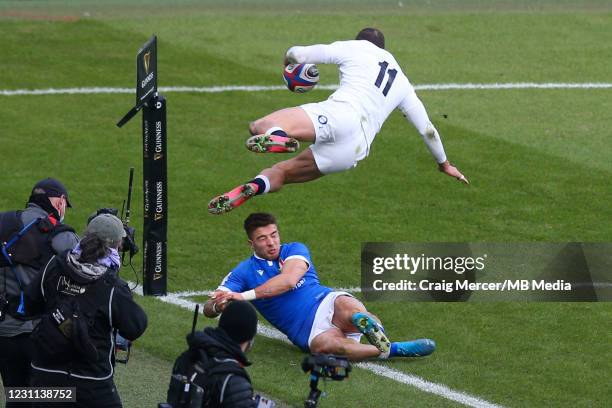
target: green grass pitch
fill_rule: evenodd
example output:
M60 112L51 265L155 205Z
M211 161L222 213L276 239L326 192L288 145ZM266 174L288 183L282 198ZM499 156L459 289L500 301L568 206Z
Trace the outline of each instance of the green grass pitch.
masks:
M449 157L473 183L468 188L439 173L418 134L397 112L391 116L374 143L370 157L353 170L256 199L227 216L213 217L205 211L208 200L277 161L278 157L250 154L243 146L249 122L276 109L324 99L331 92L318 89L301 96L286 91L201 93L168 93L169 288L171 292L214 288L233 265L250 253L240 224L250 211L270 211L278 215L283 241L299 240L309 245L322 282L335 287L358 286L362 241L451 242L612 242L612 148L610 144L612 89L512 89L418 91L442 137ZM136 50L154 33L158 35L159 86L280 85L283 53L290 46L352 38L363 26L379 26L387 36L387 45L415 85L451 83L561 83L612 82L612 6L606 1L365 1L352 2L259 0L234 2L210 1L105 1L58 1L0 1L0 90L87 87L133 87ZM454 304L378 302L366 305L381 317L392 339L431 337L439 343L437 353L419 361L389 361L387 366L506 407L604 407L612 405L612 332L610 303L484 303ZM133 104L133 94L0 96L0 210L22 207L34 181L52 174L68 184L74 205L66 220L80 229L91 212L100 206L120 206L125 193L129 166L136 166L136 181L141 179L141 133L139 119L118 130L114 124ZM150 325L128 367L120 367L116 376L126 407L154 406L165 397L171 363L185 345L184 337L190 328L190 312L151 298L138 298L149 314ZM328 384L322 407L451 407L459 404L357 368L348 382ZM300 406L308 391L308 379L299 368L301 352L287 344L259 336L251 356L255 364L249 370L257 389L291 406ZM141 188L136 188L132 218L136 227L141 228ZM336 67L321 67L322 84L337 84ZM127 268L121 276L134 280Z

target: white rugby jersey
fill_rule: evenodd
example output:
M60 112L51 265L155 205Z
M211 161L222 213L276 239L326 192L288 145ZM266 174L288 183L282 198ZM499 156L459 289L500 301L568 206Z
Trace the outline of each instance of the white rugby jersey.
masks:
M395 108L400 107L404 99L414 91L412 86L391 53L365 40L351 40L349 41L339 41L328 45L298 46L288 49L287 56L290 61L300 63L312 63L335 64L339 66L340 86L329 98L350 103L360 114L365 115L371 130L377 133L386 119Z
M416 95L412 85L391 53L365 40L336 41L328 45L296 46L290 48L286 55L288 60L293 63L334 64L339 66L340 86L329 98L348 103L361 115L369 145L380 130L384 122L395 108L399 108L404 114L418 129L436 160L440 163L447 159L437 132L431 137L427 137L424 122L430 123L426 113L422 108L424 118L415 119L415 114L409 115L409 111L422 104Z

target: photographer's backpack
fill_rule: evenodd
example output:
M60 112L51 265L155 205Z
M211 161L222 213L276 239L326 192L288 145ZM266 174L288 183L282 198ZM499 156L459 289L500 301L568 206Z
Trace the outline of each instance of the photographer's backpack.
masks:
M75 359L81 359L91 363L98 361L98 353L90 338L88 329L91 318L81 311L78 301L65 301L58 303L53 310L42 315L40 322L34 330L31 338L36 346L35 353L38 359L51 364L62 364Z
M52 216L36 218L25 226L21 219L21 211L0 212L0 267L9 267L20 288L20 295L8 294L6 288L6 272L3 278L4 285L0 289L0 320L3 320L6 312L17 318L26 319L26 312L24 307L23 294L24 287L22 278L17 271L15 265L19 264L28 266L40 270L54 254L51 243L52 239L58 234L65 231L75 231L65 224L57 225L57 221Z
M94 327L96 316L110 310L111 293L117 278L114 274L108 272L94 282L82 284L74 281L64 274L52 277L54 283L53 294L49 294L54 302L50 310L46 310L42 315L39 323L32 334L32 340L36 346L35 353L38 359L47 363L60 364L76 360L94 363L100 358L97 349L90 336L90 330ZM110 315L109 318L109 335L112 331L112 325ZM42 271L44 281L47 270Z

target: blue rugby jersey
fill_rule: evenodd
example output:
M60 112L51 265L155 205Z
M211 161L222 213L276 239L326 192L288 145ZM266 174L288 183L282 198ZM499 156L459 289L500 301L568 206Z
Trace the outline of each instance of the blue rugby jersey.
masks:
M280 295L266 299L257 299L251 302L256 308L269 322L286 335L293 343L304 351L308 351L308 340L317 309L323 298L333 290L325 286L321 285L308 249L304 244L296 242L281 245L280 254L276 260L270 261L261 258L254 254L234 268L224 279L218 289L236 292L243 292L256 288L280 273L282 266L288 259L303 259L309 266L307 271L294 288Z

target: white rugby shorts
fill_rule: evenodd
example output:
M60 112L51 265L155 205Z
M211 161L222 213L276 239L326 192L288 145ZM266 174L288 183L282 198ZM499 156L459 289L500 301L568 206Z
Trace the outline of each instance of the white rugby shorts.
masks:
M367 156L369 149L361 117L351 105L345 102L328 99L322 102L306 104L300 106L309 116L314 126L316 138L315 143L310 146L319 171L324 174L328 174L347 170L356 166L358 162Z
M319 306L315 315L308 341L308 345L310 348L311 343L316 336L332 328L336 327L332 322L334 314L334 306L336 298L340 296L347 296L354 297L347 292L341 291L334 291L329 293L328 293ZM362 335L361 333L350 333L345 335L347 338L352 339L359 343Z

